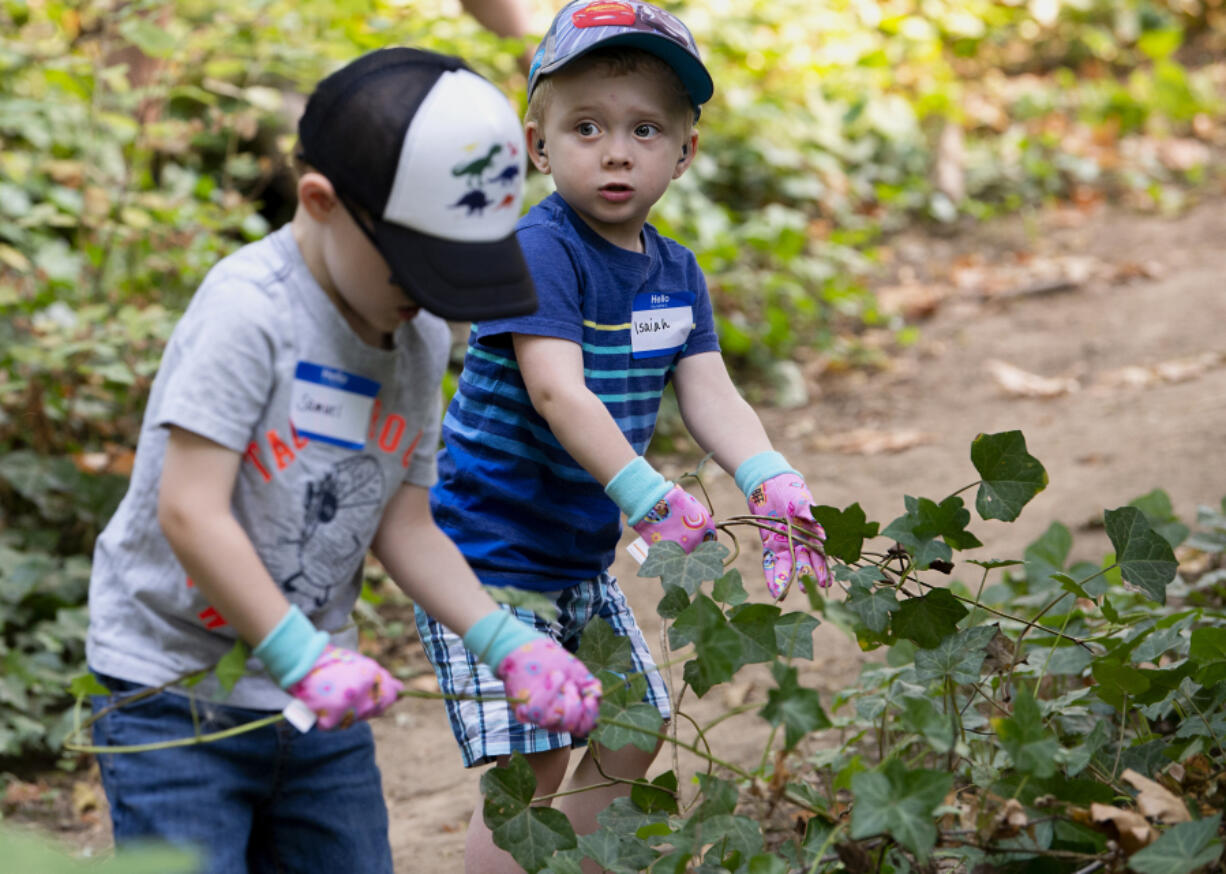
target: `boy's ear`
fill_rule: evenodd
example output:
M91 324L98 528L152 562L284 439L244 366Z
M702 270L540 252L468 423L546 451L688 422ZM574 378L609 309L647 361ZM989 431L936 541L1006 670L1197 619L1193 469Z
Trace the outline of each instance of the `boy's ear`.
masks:
M330 181L319 172L307 172L302 175L298 182L298 202L314 220L321 222L326 221L339 203L334 189Z
M698 137L698 133L696 129L691 129L688 139L683 143L679 157L673 173L672 178L676 179L683 175L693 161L697 151Z
M550 174L548 154L543 133L543 128L534 121L530 121L525 124L524 132L526 148L529 158L537 169L544 174Z

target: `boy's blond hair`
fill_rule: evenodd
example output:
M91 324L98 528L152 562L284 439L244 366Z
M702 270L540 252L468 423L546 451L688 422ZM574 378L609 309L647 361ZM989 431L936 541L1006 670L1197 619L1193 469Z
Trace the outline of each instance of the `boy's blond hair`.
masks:
M674 98L678 110L688 112L691 126L697 121L697 113L680 78L670 65L658 56L638 48L623 46L613 46L605 48L598 48L584 55L552 74L541 77L534 89L525 114L525 122L534 122L539 128L544 126L545 114L553 95L553 76L563 73L580 73L592 68L599 68L606 76L617 77L640 71L657 75L665 86L668 96Z

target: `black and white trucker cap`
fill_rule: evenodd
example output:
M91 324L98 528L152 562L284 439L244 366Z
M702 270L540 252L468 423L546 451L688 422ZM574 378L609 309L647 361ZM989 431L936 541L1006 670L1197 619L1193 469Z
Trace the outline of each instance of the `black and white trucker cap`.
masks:
M534 312L537 303L534 287L514 233L522 202L525 164L519 121L507 98L492 84L469 69L459 58L398 46L367 53L322 80L309 99L298 126L301 158L330 180L339 197L390 266L394 279L417 304L449 320L476 320L503 318Z

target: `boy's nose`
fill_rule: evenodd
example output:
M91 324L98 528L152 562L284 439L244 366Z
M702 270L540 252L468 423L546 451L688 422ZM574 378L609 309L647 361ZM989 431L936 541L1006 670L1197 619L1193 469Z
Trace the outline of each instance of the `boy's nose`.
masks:
M631 152L626 143L620 138L614 137L607 142L603 159L604 166L609 168L623 166L630 166L632 162Z

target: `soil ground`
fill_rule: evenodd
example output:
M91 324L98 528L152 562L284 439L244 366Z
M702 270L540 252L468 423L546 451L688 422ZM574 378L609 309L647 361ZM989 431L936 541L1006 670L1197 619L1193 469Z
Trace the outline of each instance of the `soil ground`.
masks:
M1051 483L1011 525L974 519L970 527L986 545L954 558L1014 558L1054 520L1073 529L1075 558L1098 559L1109 547L1100 525L1101 514L1157 487L1168 492L1178 516L1191 523L1199 505L1218 505L1226 489L1226 199L1209 199L1176 218L1163 218L1109 209L1053 211L994 222L951 236L908 235L893 241L881 298L919 325L919 340L873 369L835 373L814 361L808 367L810 402L796 408L759 410L777 446L802 471L818 502L844 507L856 501L883 526L902 512L903 494L940 499L977 479L968 454L975 435L1021 428L1030 452L1045 464ZM461 872L468 817L477 799L477 772L464 772L439 702L409 698L375 723L398 872ZM6 818L36 821L81 853L105 852L110 840L100 791L81 775L46 779L43 789L67 788L5 804ZM854 677L865 657L842 632L827 623L816 630L817 659L802 670L802 681L829 695ZM752 711L724 722L707 737L720 758L756 765L769 729ZM681 707L702 724L738 704L765 698L764 673L742 673L732 688L685 700ZM621 553L614 568L658 653L658 581L638 579L633 561ZM703 476L719 517L742 512L743 500L728 476L711 468ZM751 594L763 591L751 548L737 561ZM680 457L665 464L673 474L693 468L696 458ZM698 765L684 756L679 763L682 787ZM656 772L674 766L667 752L656 762ZM803 601L795 593L787 603L800 610Z

